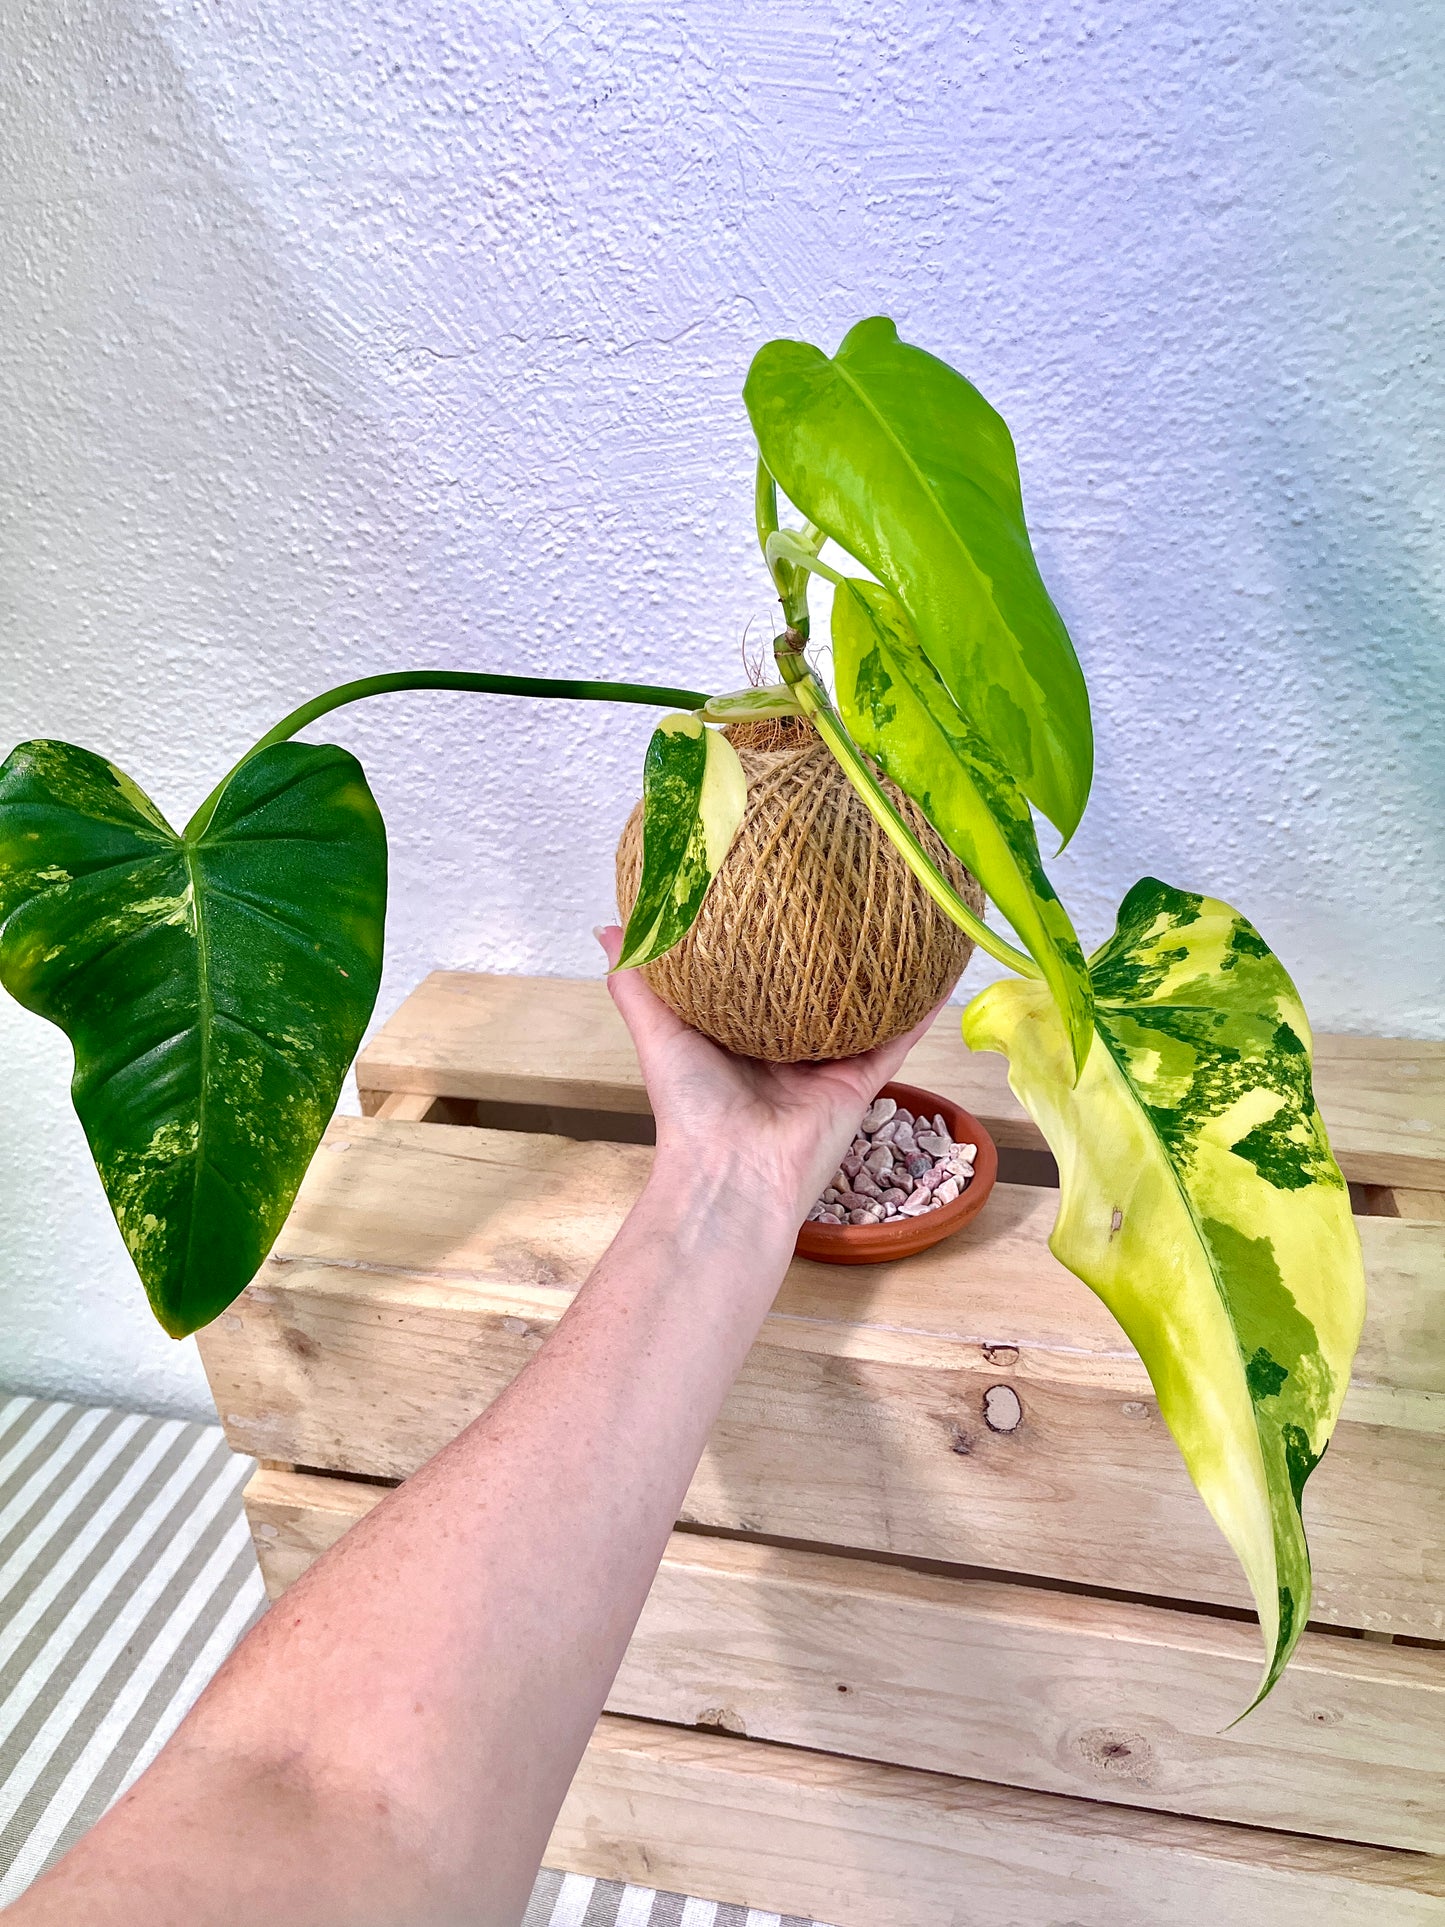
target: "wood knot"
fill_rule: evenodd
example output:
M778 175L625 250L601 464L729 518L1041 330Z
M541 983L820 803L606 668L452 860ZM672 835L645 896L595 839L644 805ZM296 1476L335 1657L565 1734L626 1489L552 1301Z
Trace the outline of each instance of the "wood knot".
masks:
M316 1341L296 1327L286 1326L283 1331L283 1342L289 1351L304 1362L310 1362L320 1356L320 1348Z
M1074 1744L1082 1760L1105 1778L1146 1785L1153 1779L1153 1748L1142 1735L1108 1727L1089 1728L1077 1735Z
M1019 1350L1017 1346L1005 1343L985 1344L982 1348L986 1361L995 1366L1010 1366L1018 1362Z
M1021 1401L1017 1393L1011 1386L997 1385L987 1389L984 1394L983 1404L984 1418L989 1429L997 1433L1007 1433L1016 1430L1022 1422L1023 1413Z

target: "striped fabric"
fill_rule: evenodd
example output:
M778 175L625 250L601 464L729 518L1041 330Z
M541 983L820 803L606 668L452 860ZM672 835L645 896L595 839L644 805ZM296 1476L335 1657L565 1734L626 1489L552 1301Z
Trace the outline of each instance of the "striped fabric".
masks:
M264 1607L264 1595L240 1502L252 1462L231 1454L219 1427L22 1397L0 1399L0 1905L10 1902L80 1836L152 1759L232 1647ZM818 1927L791 1917L544 1871L525 1916L525 1927Z

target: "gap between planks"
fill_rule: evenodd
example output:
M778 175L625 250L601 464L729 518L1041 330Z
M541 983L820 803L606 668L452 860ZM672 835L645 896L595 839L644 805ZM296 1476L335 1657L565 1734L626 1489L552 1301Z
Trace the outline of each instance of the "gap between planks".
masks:
M361 1094L363 1116L381 1121L432 1122L516 1132L523 1135L557 1135L581 1142L594 1141L645 1144L656 1142L652 1118L625 1113L476 1100L430 1091L365 1089ZM1358 1216L1445 1222L1445 1191L1353 1182L1349 1186L1352 1210ZM1005 1145L998 1150L999 1181L1057 1191L1059 1182L1057 1163L1048 1151Z
M679 1520L673 1529L677 1539L741 1544L779 1552L811 1555L939 1579L1019 1588L1022 1592L1071 1596L1115 1606L1142 1608L1257 1628L1257 1617L1252 1608L1083 1583L1027 1572L797 1538ZM404 1479L258 1458L258 1469L309 1480L330 1481L339 1489L360 1488L374 1495L358 1516L405 1483ZM1311 1619L1306 1629L1310 1634L1337 1641L1359 1641L1445 1654L1444 1640ZM335 1506L321 1505L322 1513L347 1507L344 1498ZM278 1493L266 1492L267 1502L276 1503Z
M360 1054L357 1082L367 1093L424 1088L468 1099L645 1115L648 1106L630 1039L601 979L531 978L468 972L433 972L413 991ZM1445 1043L1321 1034L1315 1038L1315 1089L1340 1165L1349 1180L1436 1193L1445 1188ZM946 1008L910 1055L899 1076L959 1099L982 1120L1000 1146L1046 1150L1037 1127L1009 1089L1005 1061L995 1054L969 1052L959 1034L957 1008Z

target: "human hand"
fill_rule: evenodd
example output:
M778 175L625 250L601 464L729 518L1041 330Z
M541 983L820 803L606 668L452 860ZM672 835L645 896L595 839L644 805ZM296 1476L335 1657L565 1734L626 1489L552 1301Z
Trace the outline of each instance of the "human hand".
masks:
M873 1097L897 1072L907 1054L937 1015L936 1010L905 1035L854 1058L821 1063L773 1064L737 1057L693 1030L653 993L639 969L610 974L608 987L634 1041L657 1126L657 1166L665 1173L686 1170L691 1179L703 1174L755 1213L785 1221L791 1236L836 1169ZM611 968L620 953L622 930L616 924L596 931Z

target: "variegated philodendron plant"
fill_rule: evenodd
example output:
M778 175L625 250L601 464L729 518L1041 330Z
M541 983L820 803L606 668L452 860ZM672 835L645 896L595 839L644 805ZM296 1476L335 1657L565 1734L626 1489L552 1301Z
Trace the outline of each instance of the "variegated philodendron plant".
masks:
M854 328L833 358L802 342L771 342L756 357L744 393L759 447L758 535L784 610L776 686L718 698L680 689L423 671L373 677L317 697L262 738L178 833L130 779L99 755L53 740L21 744L0 769L0 979L23 1004L59 1024L75 1046L74 1099L122 1234L163 1327L180 1336L213 1319L245 1285L270 1248L338 1096L379 987L386 888L385 831L359 764L341 748L295 743L295 732L341 704L390 690L432 688L649 703L670 709L646 754L643 879L624 937L623 966L655 959L685 935L741 820L746 788L738 757L716 724L769 714L807 717L924 887L982 948L1017 973L977 995L962 1018L968 1043L1009 1057L1012 1084L1056 1153L1062 1186L1052 1250L1108 1304L1142 1357L1192 1478L1246 1570L1266 1639L1265 1692L1278 1677L1309 1615L1310 1577L1300 1498L1339 1414L1363 1314L1363 1270L1348 1197L1312 1096L1309 1023L1287 974L1251 923L1223 902L1146 878L1128 893L1112 938L1087 960L1039 859L1034 810L1071 836L1091 787L1092 737L1087 691L1068 634L1041 581L1026 532L1015 453L1006 424L967 381L875 317ZM890 804L880 771L915 800L1013 929L1018 948L972 914ZM833 695L807 660L809 581L832 582ZM797 530L779 524L780 489L805 521ZM867 574L825 564L828 541Z

